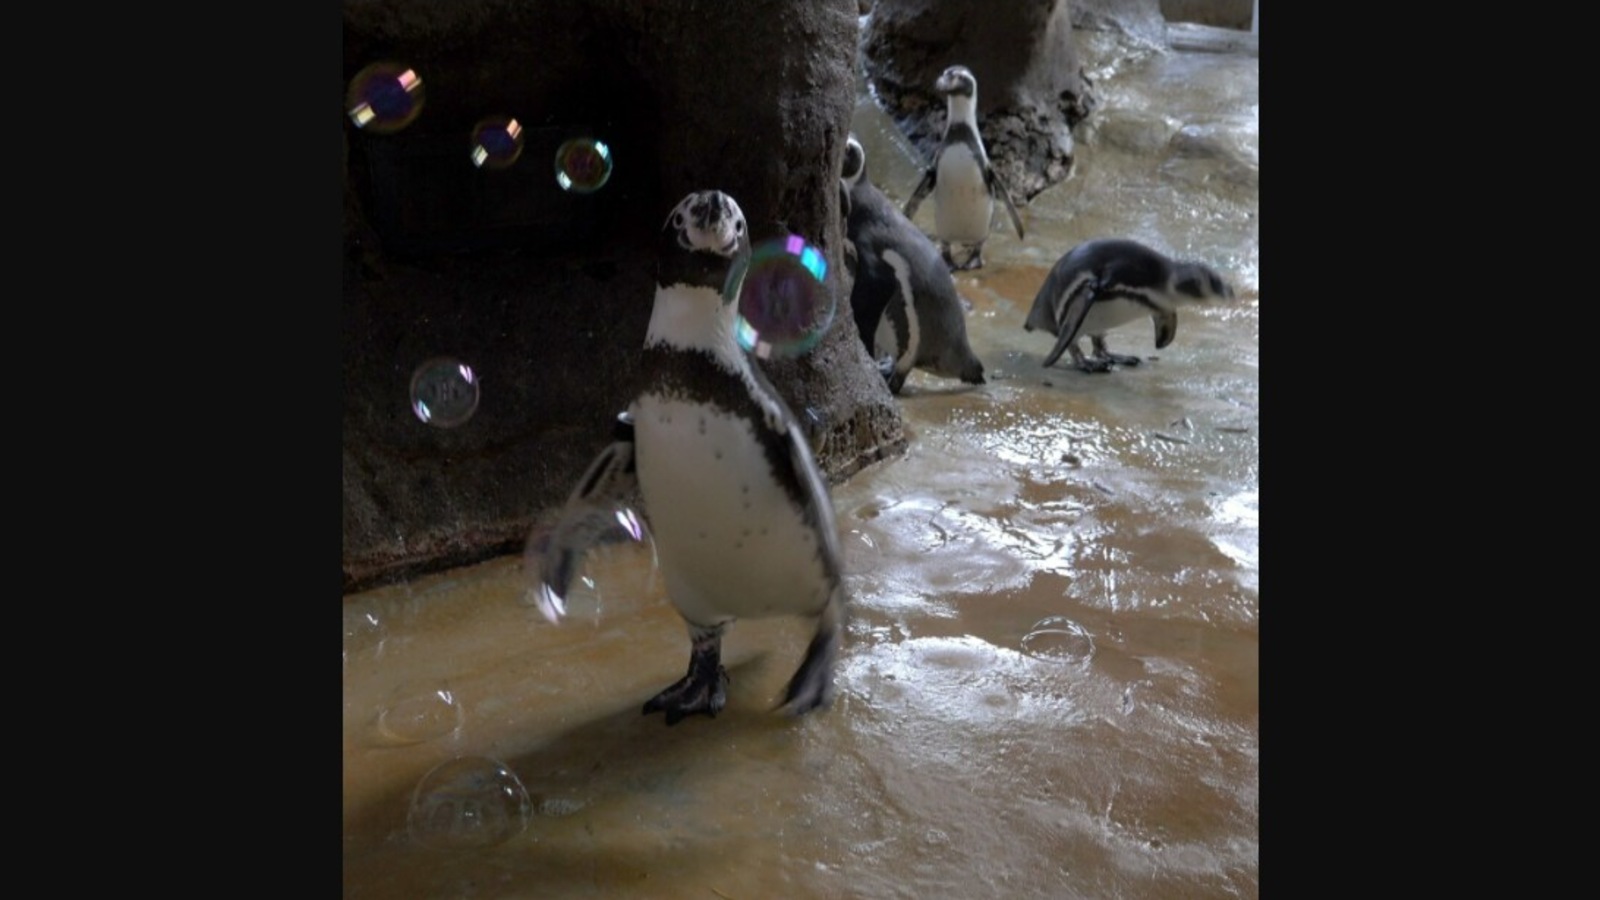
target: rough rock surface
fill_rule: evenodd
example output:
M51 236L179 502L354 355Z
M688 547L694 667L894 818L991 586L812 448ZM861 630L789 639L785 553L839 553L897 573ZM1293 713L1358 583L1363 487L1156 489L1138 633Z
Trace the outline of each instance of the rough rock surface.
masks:
M653 290L653 238L671 207L690 190L718 187L738 199L757 239L786 230L805 236L824 251L837 307L834 325L811 355L767 366L775 384L802 416L816 423L819 460L835 482L874 460L903 451L906 437L898 408L853 332L836 182L852 109L858 4L849 1L748 0L738 16L720 16L694 4L637 3L626 0L345 0L343 88L370 61L401 60L424 80L424 109L412 123L391 135L372 134L344 120L343 386L344 591L350 591L518 550L532 525L559 506L633 394ZM474 368L482 396L473 418L453 429L424 425L409 409L409 380L416 365L437 355L456 356ZM578 135L606 139L616 162L609 183L590 195L563 192L553 179L553 147ZM525 128L523 156L505 170L477 169L470 163L468 135L480 117L511 115Z

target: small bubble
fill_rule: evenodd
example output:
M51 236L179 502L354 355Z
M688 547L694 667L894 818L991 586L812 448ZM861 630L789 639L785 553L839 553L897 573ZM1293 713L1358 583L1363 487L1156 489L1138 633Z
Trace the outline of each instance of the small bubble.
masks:
M346 96L346 110L353 123L367 132L389 134L399 131L413 122L422 109L424 97L422 80L411 67L392 62L377 62L364 67L349 83Z
M797 234L761 242L752 249L747 268L736 266L729 279L743 277L739 298L739 317L735 327L736 337L743 348L764 359L774 356L799 356L816 346L831 323L835 313L835 294L826 286L827 263L822 253Z
M472 416L479 402L479 383L472 369L464 363L452 357L436 357L423 363L414 371L410 384L411 409L422 422L444 428L459 426Z
M605 142L590 138L576 138L565 142L557 149L554 164L556 180L561 189L576 193L591 193L598 190L606 184L611 174L613 164L611 150Z
M379 713L377 723L378 732L383 742L392 745L415 744L452 734L462 726L464 714L451 689L444 685L413 685L404 685L396 690L390 702Z
M421 779L414 790L407 821L410 835L417 843L436 849L468 849L489 847L503 842L525 829L532 814L531 801L524 785L503 763L484 757L458 757L438 765Z
M388 632L387 623L374 604L362 601L345 604L343 611L343 635L344 649L347 654L352 650L358 651L369 648L380 648Z
M516 119L502 116L495 116L480 120L473 128L471 138L471 158L475 167L496 170L508 168L520 158L524 145L523 128Z
M1051 616L1039 621L1021 641L1021 649L1025 653L1036 658L1066 662L1086 663L1096 651L1092 635L1083 626L1065 617Z

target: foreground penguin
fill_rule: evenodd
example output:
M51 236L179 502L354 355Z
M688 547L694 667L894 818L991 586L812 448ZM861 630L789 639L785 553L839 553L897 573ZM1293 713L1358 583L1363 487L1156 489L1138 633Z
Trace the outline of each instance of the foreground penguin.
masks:
M626 497L635 480L650 524L667 593L687 624L692 649L686 676L645 703L643 713L663 712L669 726L694 713L714 716L725 706L728 676L720 661L721 636L735 619L785 615L816 616L818 628L786 690L780 708L797 715L828 704L833 697L832 671L840 642L846 603L836 522L828 491L797 419L735 340L737 301L751 247L745 217L733 199L717 190L689 194L675 207L663 227L654 305L646 336L642 368L644 387L620 422L615 441L595 459L563 509L539 568L538 604L548 618L558 620L580 556L616 509L609 500Z
M941 141L932 161L905 206L904 215L911 220L922 201L932 191L935 207L935 236L939 238L946 263L953 271L982 268L982 247L990 231L995 197L1002 198L1019 239L1024 239L1024 229L1007 187L991 166L978 130L975 76L964 66L948 67L935 82L935 90L947 98L947 118ZM957 265L950 249L955 243L970 246L966 259Z
M875 360L889 359L881 364L891 393L898 394L913 367L970 384L984 384L984 368L969 346L964 309L949 271L933 242L891 203L866 175L864 149L853 135L848 138L841 180L848 202L847 237L857 256L851 302L860 337Z
M1139 357L1109 353L1105 343L1105 332L1147 316L1154 320L1156 348L1165 348L1175 337L1177 325L1176 307L1188 303L1235 297L1232 287L1212 268L1199 262L1173 260L1147 246L1128 239L1098 239L1078 245L1057 261L1039 290L1023 328L1027 331L1041 329L1056 335L1056 343L1042 365L1052 366L1065 350L1077 368L1086 372L1107 372L1115 365L1133 366L1141 362ZM1087 359L1076 346L1082 334L1090 336L1095 356Z

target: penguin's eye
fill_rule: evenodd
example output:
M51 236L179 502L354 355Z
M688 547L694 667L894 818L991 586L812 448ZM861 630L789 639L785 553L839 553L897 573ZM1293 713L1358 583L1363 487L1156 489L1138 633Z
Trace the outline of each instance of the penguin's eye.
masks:
M682 228L685 223L685 219L684 215L681 211L674 214L673 223L675 228Z
M742 219L736 222L736 232L740 234L744 233L745 227L745 223Z

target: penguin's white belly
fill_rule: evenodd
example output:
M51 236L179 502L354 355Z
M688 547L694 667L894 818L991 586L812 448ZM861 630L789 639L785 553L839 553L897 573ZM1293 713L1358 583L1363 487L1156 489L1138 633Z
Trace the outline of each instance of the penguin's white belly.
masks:
M947 242L976 243L984 241L989 234L993 207L993 200L984 181L981 163L964 144L952 144L943 151L939 159L935 183L935 232L940 239Z
M669 598L688 622L708 627L731 619L790 614L814 614L826 604L829 593L817 537L774 476L750 422L700 404L644 394L634 406L637 473Z
M1079 335L1103 334L1112 329L1141 320L1149 320L1153 312L1147 307L1125 299L1115 299L1095 303L1086 316L1079 330Z

